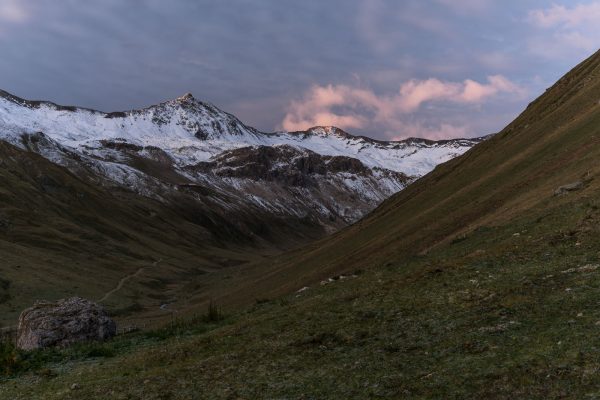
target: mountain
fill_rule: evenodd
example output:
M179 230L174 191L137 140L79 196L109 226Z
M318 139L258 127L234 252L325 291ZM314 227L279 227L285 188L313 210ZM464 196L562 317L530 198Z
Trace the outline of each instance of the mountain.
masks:
M0 138L26 150L37 152L53 162L66 167L75 174L108 187L120 186L152 198L161 199L169 192L184 191L234 209L259 209L282 218L312 219L324 230L333 231L357 220L377 206L380 202L441 163L461 154L484 139L464 139L435 142L421 139L412 139L396 142L385 142L354 136L334 127L316 127L303 132L264 133L247 126L234 117L210 104L196 100L191 94L140 110L106 113L82 108L61 106L48 102L25 100L0 90Z
M102 398L313 398L342 399L386 398L393 399L577 399L598 397L600 361L599 313L600 273L600 51L561 78L500 133L441 166L393 196L360 221L324 239L284 254L212 274L210 285L202 287L202 295L223 304L248 306L244 308L228 307L226 320L195 318L155 332L124 335L110 343L98 345L80 366L43 364L59 371L51 376L42 368L34 386L29 374L11 382L0 394L8 398L73 398L68 386L79 383L76 396ZM183 315L187 306L202 304L200 294L174 306ZM76 351L62 351L61 356L70 361Z

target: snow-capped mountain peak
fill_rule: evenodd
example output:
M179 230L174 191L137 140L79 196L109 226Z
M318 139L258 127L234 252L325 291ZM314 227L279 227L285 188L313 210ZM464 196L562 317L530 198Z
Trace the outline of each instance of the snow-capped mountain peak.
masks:
M270 210L299 216L315 213L328 221L333 214L348 222L355 220L413 180L427 173L437 165L461 154L481 139L469 139L438 142L416 139L394 142L387 142L350 134L334 126L317 126L301 132L261 132L246 125L234 116L209 103L197 100L191 93L144 109L108 113L79 107L68 107L42 101L31 101L0 91L0 139L35 152L76 172L79 168L77 158L94 174L99 174L109 181L149 195L169 185L190 182L217 188L221 192ZM244 193L254 193L248 198Z

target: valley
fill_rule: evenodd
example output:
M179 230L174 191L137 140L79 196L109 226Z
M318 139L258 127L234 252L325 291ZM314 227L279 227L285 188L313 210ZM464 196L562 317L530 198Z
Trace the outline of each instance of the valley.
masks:
M576 400L600 397L600 0L538 2L345 0L319 2L150 0L88 2L0 0L0 400L338 400L395 399Z
M255 298L254 305L238 308L222 321L192 319L186 324L173 326L161 341L135 335L102 345L106 352L118 343L130 349L87 366L76 363L56 378L37 377L32 388L19 381L1 392L19 398L75 398L81 396L160 398L166 394L179 399L194 395L215 398L306 398L413 398L470 397L496 399L529 398L593 397L597 394L599 369L597 296L600 285L600 248L598 242L599 192L596 137L600 128L600 109L598 105L600 58L599 52L568 73L499 134L430 173L384 203L365 219L331 236L294 251L250 264L227 284L237 288L230 297ZM79 385L76 392L66 389L75 382ZM142 340L146 347L130 344ZM567 191L556 190L566 186L574 189Z

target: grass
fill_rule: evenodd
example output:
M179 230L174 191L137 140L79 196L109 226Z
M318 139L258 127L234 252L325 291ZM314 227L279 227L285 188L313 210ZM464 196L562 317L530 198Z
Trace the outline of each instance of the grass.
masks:
M429 255L383 265L352 278L340 279L324 285L314 285L301 293L256 304L208 330L172 325L159 339L140 332L135 337L144 339L100 364L76 364L51 376L24 377L7 382L0 395L31 399L122 398L136 399L241 398L329 398L352 399L377 398L479 398L496 399L529 398L594 398L600 386L600 350L598 298L600 291L600 268L593 268L600 261L594 232L557 243L552 240L564 221L585 210L573 208L557 219L539 231L534 224L537 215L526 221L495 227ZM484 243L496 242L484 255L472 256ZM202 327L209 314L192 326ZM75 391L69 389L74 382L80 386Z

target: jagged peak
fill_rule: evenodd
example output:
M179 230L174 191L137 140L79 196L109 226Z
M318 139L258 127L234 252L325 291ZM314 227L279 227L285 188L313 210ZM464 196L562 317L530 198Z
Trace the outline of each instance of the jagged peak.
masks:
M435 145L466 145L478 143L491 137L494 134L473 138L460 138L436 140L424 138L409 137L405 139L388 141L375 139L365 136L351 134L335 126L313 126L302 133L307 134L318 134L328 136L336 136L348 139L362 140L366 142L372 143L389 144L422 145L430 146Z
M179 101L192 101L196 100L193 95L192 93L188 92L183 95L177 98L176 100Z
M343 132L343 133L347 133L342 129L335 126L324 126L318 125L307 129L306 131L311 133L316 132L322 132L326 134L333 134Z

